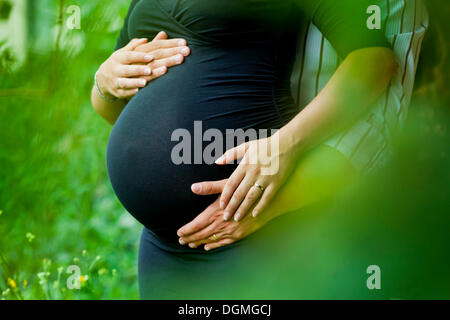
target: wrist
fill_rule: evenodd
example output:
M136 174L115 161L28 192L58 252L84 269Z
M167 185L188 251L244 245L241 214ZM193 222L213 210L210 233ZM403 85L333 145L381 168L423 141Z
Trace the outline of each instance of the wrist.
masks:
M277 140L279 138L280 150L285 150L286 153L289 153L295 156L300 156L304 151L306 147L306 144L300 133L296 131L291 129L288 125L280 129L277 133Z
M107 89L103 84L104 83L102 74L100 70L102 68L98 68L100 69L95 73L94 80L94 86L98 95L104 100L108 102L114 102L119 99L113 94L111 93Z

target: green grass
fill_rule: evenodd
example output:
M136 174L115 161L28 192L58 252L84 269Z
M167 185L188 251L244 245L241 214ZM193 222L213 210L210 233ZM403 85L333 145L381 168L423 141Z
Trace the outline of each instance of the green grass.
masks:
M112 51L127 1L106 5L99 2L83 4L82 30L64 31L66 35L61 38L61 51L29 49L27 63L13 73L1 71L0 108L0 235L0 290L6 299L56 299L138 298L137 277L137 248L141 227L128 215L115 198L107 177L105 162L105 150L110 128L93 110L89 101L89 95L93 80L93 75L98 66ZM65 284L70 274L66 273L67 267L74 264L80 266L82 274L88 276L80 290L68 290Z

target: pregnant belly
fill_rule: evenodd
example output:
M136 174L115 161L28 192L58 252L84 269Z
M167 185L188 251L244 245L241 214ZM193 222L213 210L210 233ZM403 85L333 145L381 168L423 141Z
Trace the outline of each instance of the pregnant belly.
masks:
M208 196L197 196L192 193L190 187L193 182L224 179L230 176L237 165L221 166L194 161L194 146L200 144L202 148L212 142L203 142L202 137L194 137L194 121L201 121L203 131L214 128L224 133L226 129L246 129L277 128L279 117L272 104L272 98L261 85L261 79L258 79L258 86L254 86L251 79L248 83L241 81L237 84L198 75L218 74L213 72L202 72L202 66L193 62L189 63L189 58L183 65L170 70L168 74L152 82L138 93L127 105L113 128L108 142L107 155L108 174L117 197L126 209L141 223L164 239L176 241L176 230L186 223L190 221L216 199L218 195ZM173 148L181 142L172 140L172 135L177 128L190 133L190 138L185 140L183 146L190 148L192 156L182 157L192 161L181 164L172 157ZM226 149L223 145L223 150L219 151L216 158Z

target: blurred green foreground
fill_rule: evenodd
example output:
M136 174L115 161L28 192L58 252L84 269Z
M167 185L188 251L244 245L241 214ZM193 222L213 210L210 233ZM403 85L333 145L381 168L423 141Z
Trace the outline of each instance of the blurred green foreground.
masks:
M137 252L141 227L128 215L115 198L106 175L105 150L110 128L90 107L89 96L94 74L99 64L110 54L129 1L77 1L82 8L81 29L68 30L63 23L70 14L64 10L73 3L69 1L43 0L15 2L29 4L28 11L23 10L27 24L17 26L17 42L24 33L22 56L0 41L0 299L138 299L137 276ZM384 298L397 299L420 298L450 298L450 236L449 195L450 167L448 126L450 122L447 94L431 88L435 95L426 93L418 96L412 106L407 125L394 140L395 156L389 166L368 176L338 196L332 209L314 219L309 217L307 231L299 235L299 241L308 242L301 251L293 250L292 258L306 257L298 268L291 265L285 274L262 275L264 279L286 282L285 290L270 295L282 298ZM369 291L366 286L366 267L372 264L380 265L382 272L382 290ZM78 265L81 269L81 290L69 290L66 285L69 265ZM301 288L289 286L288 278L303 272L308 280ZM0 0L0 20L8 13L7 2ZM249 292L247 297L266 297L256 292ZM307 264L311 261L321 268L311 270Z

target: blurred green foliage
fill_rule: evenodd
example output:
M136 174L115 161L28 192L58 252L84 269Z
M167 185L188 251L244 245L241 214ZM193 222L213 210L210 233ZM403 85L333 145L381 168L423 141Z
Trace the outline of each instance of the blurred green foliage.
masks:
M3 69L0 75L0 211L0 291L6 292L5 298L43 299L47 298L84 299L110 298L133 299L138 298L137 277L137 248L141 228L125 211L116 200L107 178L105 162L105 150L110 128L92 109L89 98L94 73L100 63L106 59L114 46L117 33L121 26L128 4L127 0L110 2L86 1L79 3L82 8L81 30L62 30L58 48L33 47L30 39L27 63L13 73ZM83 275L89 275L80 290L66 290L67 267L73 264L79 265ZM47 8L46 19L52 20L55 29L46 30L51 38L58 30L58 1L52 1L53 7ZM48 271L49 275L41 274Z
M106 174L105 151L110 128L91 108L89 97L94 72L111 52L129 1L67 1L45 0L48 5L34 24L40 35L52 39L53 47L43 47L46 42L29 40L26 63L13 72L10 52L3 50L0 59L0 285L3 299L138 299L137 276L137 253L141 227L128 215L115 198ZM305 286L309 292L300 292L286 284L284 292L273 293L276 297L329 298L450 298L450 281L448 272L450 264L449 177L450 172L449 145L449 101L438 97L448 97L448 81L442 89L442 78L437 84L428 79L415 98L407 124L394 141L395 157L388 167L368 176L344 193L331 213L320 215L299 240L309 244L290 254L294 259L314 252L316 259L301 263L302 267L286 271L286 275L315 270ZM365 286L365 274L359 272L372 263L381 265L387 276L382 293L369 292ZM66 13L58 7L79 4L82 9L81 30L66 30L63 23ZM81 290L70 290L66 288L67 267L74 264L80 266L83 280ZM265 297L253 292L248 297ZM271 275L262 275L269 282Z
M0 20L4 20L8 19L10 13L12 9L12 6L10 2L5 0L1 0L0 3Z

